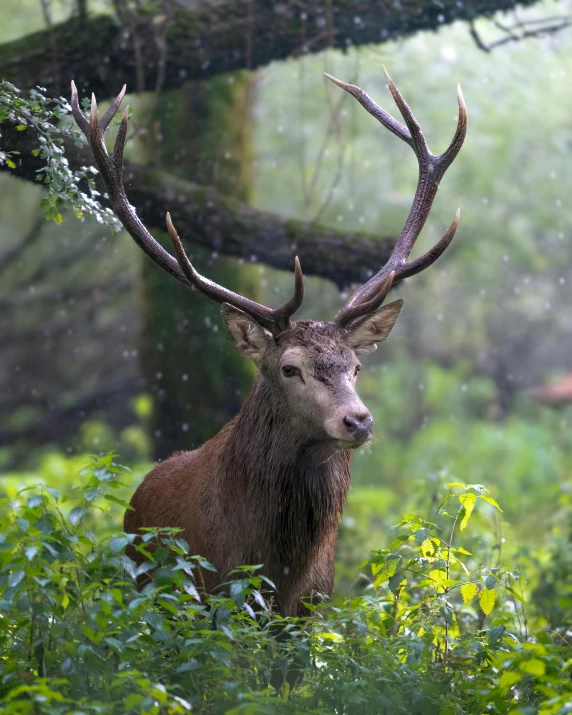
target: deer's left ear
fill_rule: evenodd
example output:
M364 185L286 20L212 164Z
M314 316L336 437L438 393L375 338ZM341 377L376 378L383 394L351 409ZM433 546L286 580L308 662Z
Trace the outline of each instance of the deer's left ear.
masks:
M398 318L404 303L403 299L399 299L389 304L382 307L364 320L355 327L349 329L349 346L358 354L363 353L374 352L377 348L377 344L384 341L388 337Z

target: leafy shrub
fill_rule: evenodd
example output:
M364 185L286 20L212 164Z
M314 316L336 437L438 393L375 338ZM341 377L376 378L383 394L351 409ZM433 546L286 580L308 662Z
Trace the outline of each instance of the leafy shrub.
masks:
M449 484L434 523L409 513L396 528L390 548L376 551L363 566L362 592L337 605L310 607L311 619L282 619L272 611L272 585L263 577L260 566L243 566L232 574L226 591L205 598L200 592L200 570L213 568L200 557L189 554L188 545L172 530L149 530L136 547L146 559L137 567L124 552L135 537L110 526L121 508L124 471L110 455L93 459L82 474L85 484L62 497L51 486L27 487L14 498L0 500L0 707L5 714L156 713L402 713L413 714L486 713L558 715L570 712L570 652L560 636L554 642L547 628L531 637L520 574L502 567L500 550L470 531L476 512L501 509L480 485ZM291 689L286 680L278 691L271 685L303 667L304 680ZM137 577L152 573L153 582L139 590ZM465 546L466 542L485 547L480 555Z
M72 171L64 154L64 141L68 139L80 147L83 141L81 133L71 125L62 122L71 112L71 108L65 97L53 98L46 97L44 87L37 87L29 91L29 98L24 98L18 88L3 79L0 83L0 123L7 121L14 125L17 131L31 131L39 144L31 153L45 162L35 178L47 189L46 196L40 202L45 211L46 219L52 220L59 225L63 220L63 210L71 208L80 220L84 215L93 215L99 223L107 224L115 231L120 230L120 223L111 210L100 205L96 197L98 196L93 179L98 172L90 166ZM19 159L19 151L0 151L0 165L15 170Z

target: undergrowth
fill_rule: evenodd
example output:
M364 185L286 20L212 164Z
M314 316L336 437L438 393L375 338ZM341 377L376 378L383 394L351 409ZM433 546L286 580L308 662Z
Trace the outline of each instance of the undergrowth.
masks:
M561 715L572 712L570 681L572 655L566 622L534 624L529 617L532 601L521 572L503 563L502 549L472 531L476 509L487 513L492 528L500 507L483 486L448 483L431 521L410 513L394 528L392 544L363 563L354 594L334 605L308 606L313 615L305 619L283 619L272 611L272 587L260 565L244 566L231 574L225 593L204 598L200 590L200 569L213 567L192 553L175 530L149 531L137 547L146 560L138 567L124 553L134 537L117 529L118 514L126 506L120 497L125 470L110 456L94 458L81 474L83 485L62 496L47 485L25 488L14 498L0 499L0 711L7 714L153 713L363 713ZM295 667L305 670L301 683L275 690L276 673L288 674ZM140 591L136 578L145 572L153 575L153 582ZM564 592L552 594L561 606L569 596ZM276 639L278 630L289 634Z

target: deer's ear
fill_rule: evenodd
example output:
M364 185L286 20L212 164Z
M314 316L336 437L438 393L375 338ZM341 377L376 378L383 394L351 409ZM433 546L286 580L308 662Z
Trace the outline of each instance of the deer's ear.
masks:
M357 353L366 353L376 351L378 343L382 342L388 337L396 322L403 306L403 299L399 299L389 304L382 307L353 328L349 328L349 346Z
M265 352L272 340L272 335L264 328L252 318L242 311L226 303L222 303L222 313L225 326L233 339L235 347L241 354L251 359L258 364L261 360Z

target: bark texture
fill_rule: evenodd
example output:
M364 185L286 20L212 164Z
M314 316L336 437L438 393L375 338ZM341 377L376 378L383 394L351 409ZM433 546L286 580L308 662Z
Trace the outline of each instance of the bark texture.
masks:
M516 7L534 4L538 0L476 0L472 2L453 0L359 0L355 2L274 0L198 0L193 6L172 14L138 15L126 13L120 18L101 16L85 20L74 18L47 31L35 33L0 47L0 76L23 89L40 84L47 89L49 95L67 93L72 77L81 91L94 91L100 100L113 95L126 83L130 91L156 90L176 87L188 80L204 80L217 74L244 69L255 69L274 61L331 48L345 49L354 45L375 44L424 30L433 30L457 20L469 20Z
M366 233L351 232L345 233L331 228L282 217L275 214L258 210L236 199L224 195L213 187L203 186L174 176L164 171L126 164L124 171L126 191L131 202L149 228L165 231L165 214L168 210L191 256L196 245L220 254L262 263L274 268L293 270L293 255L299 255L305 275L316 275L331 280L340 288L366 280L386 261L393 247L395 238L378 239ZM43 161L31 153L39 144L31 131L18 132L12 127L0 125L0 150L20 151L15 171L4 167L0 169L29 181L36 181L36 171L42 167ZM81 152L70 146L66 152L72 168L92 163L87 151ZM351 251L351 261L347 259Z

